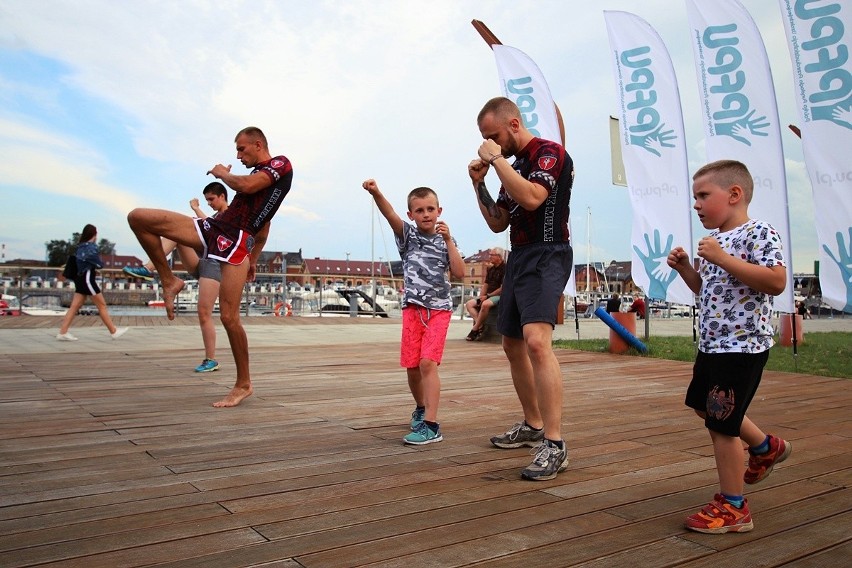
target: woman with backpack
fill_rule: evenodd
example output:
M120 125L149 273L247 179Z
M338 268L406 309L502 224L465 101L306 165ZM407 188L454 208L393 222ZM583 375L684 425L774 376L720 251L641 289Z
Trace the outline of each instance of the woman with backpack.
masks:
M117 339L127 332L127 327L117 328L113 323L109 314L105 300L96 281L96 269L102 267L103 263L99 256L96 243L97 231L95 225L87 224L84 228L74 256L76 263L76 274L73 278L75 290L71 305L64 317L57 339L61 341L77 341L77 337L67 331L87 297L91 297L92 301L98 309L100 317L113 339ZM71 266L66 266L66 272L71 271Z

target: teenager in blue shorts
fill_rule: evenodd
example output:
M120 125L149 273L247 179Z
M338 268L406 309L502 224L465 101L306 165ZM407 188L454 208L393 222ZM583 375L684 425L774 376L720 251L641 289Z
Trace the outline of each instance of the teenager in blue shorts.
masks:
M686 394L686 404L703 419L712 441L720 488L710 503L685 521L686 528L703 533L745 532L754 528L747 501L743 496L744 484L753 484L767 478L776 463L786 460L792 450L791 444L780 438L765 434L745 414L756 392L773 340L771 320L774 296L786 289L786 270L781 238L770 224L749 218L748 206L753 194L753 178L745 165L735 160L721 160L705 165L693 175L694 207L703 226L713 231L698 243L699 268L696 272L684 248L677 247L668 254L667 262L700 297L700 342L692 379ZM748 467L744 466L743 441L748 448Z
M568 231L569 204L573 180L573 161L560 144L536 137L524 126L518 107L510 99L498 97L487 102L478 115L477 124L484 140L478 150L478 157L467 166L480 211L490 229L496 233L510 228L511 249L501 292L498 329L503 336L502 344L509 361L513 383L525 418L502 435L491 438L491 443L500 448L537 447L534 460L521 474L525 480L549 480L567 468L568 458L561 431L562 403L562 373L552 347L552 337L559 303L573 268L573 254ZM483 179L492 167L502 183L496 202L489 194ZM513 163L508 162L509 155L516 157Z
M213 407L233 407L252 394L247 336L240 320L240 303L245 282L254 280L257 260L267 239L269 224L290 189L293 172L290 161L284 156L271 156L265 135L257 127L246 127L235 136L237 157L245 167L253 169L248 175L232 174L230 165L217 164L208 172L233 190L235 194L228 209L214 218L197 219L175 212L156 209L135 209L128 214L128 223L159 274L168 318L174 320L174 299L184 286L184 282L175 276L168 265L160 238L164 237L194 249L203 258L219 261L221 266L220 317L229 339L237 373L235 384L226 397L214 403Z
M362 187L371 194L378 208L393 230L403 263L404 291L401 301L403 316L400 364L406 369L409 387L416 406L410 421L411 432L402 438L406 444L421 445L438 442L443 439L437 419L440 396L440 381L438 370L442 357L453 308L447 271L456 279L464 278L464 262L446 224L438 219L442 212L437 195L432 189L424 187L413 189L408 196L408 217L414 224L404 222L386 199L373 178L363 182Z

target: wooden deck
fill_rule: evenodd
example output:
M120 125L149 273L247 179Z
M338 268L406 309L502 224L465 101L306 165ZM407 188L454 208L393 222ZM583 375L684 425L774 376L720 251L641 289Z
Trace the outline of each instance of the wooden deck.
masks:
M531 458L527 450L497 450L487 440L520 417L500 347L450 339L442 368L442 442L415 449L401 443L412 407L394 343L255 348L251 354L256 394L237 409L211 409L233 380L233 363L225 362L222 371L201 376L182 370L198 351L176 348L97 353L0 354L0 567L191 567L528 566L848 566L852 557L852 381L793 374L767 373L750 413L758 425L793 442L794 454L763 483L747 489L756 528L750 533L712 536L683 530L682 519L710 500L717 485L709 438L700 421L682 405L690 364L570 351L557 352L565 377L565 432L570 454L570 468L552 482L521 481L518 474Z

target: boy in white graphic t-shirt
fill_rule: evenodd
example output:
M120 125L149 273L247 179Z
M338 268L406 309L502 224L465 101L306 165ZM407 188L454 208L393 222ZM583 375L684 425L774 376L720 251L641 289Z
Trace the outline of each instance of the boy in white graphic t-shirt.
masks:
M698 243L699 271L694 270L691 260L681 246L671 250L667 260L695 293L700 293L700 344L685 402L705 421L711 436L721 490L707 506L684 521L687 529L707 533L745 532L754 528L747 502L743 496L744 483L755 484L768 476L774 465L786 459L792 450L791 444L780 438L765 434L744 414L756 391L773 342L771 320L773 296L781 293L786 287L786 264L779 235L770 224L748 218L748 205L753 195L753 178L745 165L735 160L720 160L703 166L693 177L694 208L704 227L713 231ZM745 470L743 461L743 441L749 447L749 461Z

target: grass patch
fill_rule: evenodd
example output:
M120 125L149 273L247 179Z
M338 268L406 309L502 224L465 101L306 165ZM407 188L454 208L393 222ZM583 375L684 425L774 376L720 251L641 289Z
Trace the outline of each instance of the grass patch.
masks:
M796 372L806 374L852 379L852 333L844 332L813 332L807 334L803 343L798 345L798 354L794 359L792 347L782 347L777 337L775 346L771 349L766 369L774 371ZM627 355L638 356L680 361L694 361L696 349L691 336L656 337L651 336L648 341L642 341L648 346L649 352L644 355L632 348L628 350ZM554 342L554 348L561 348L595 352L608 352L609 343L608 339L587 339L585 340L559 340Z

